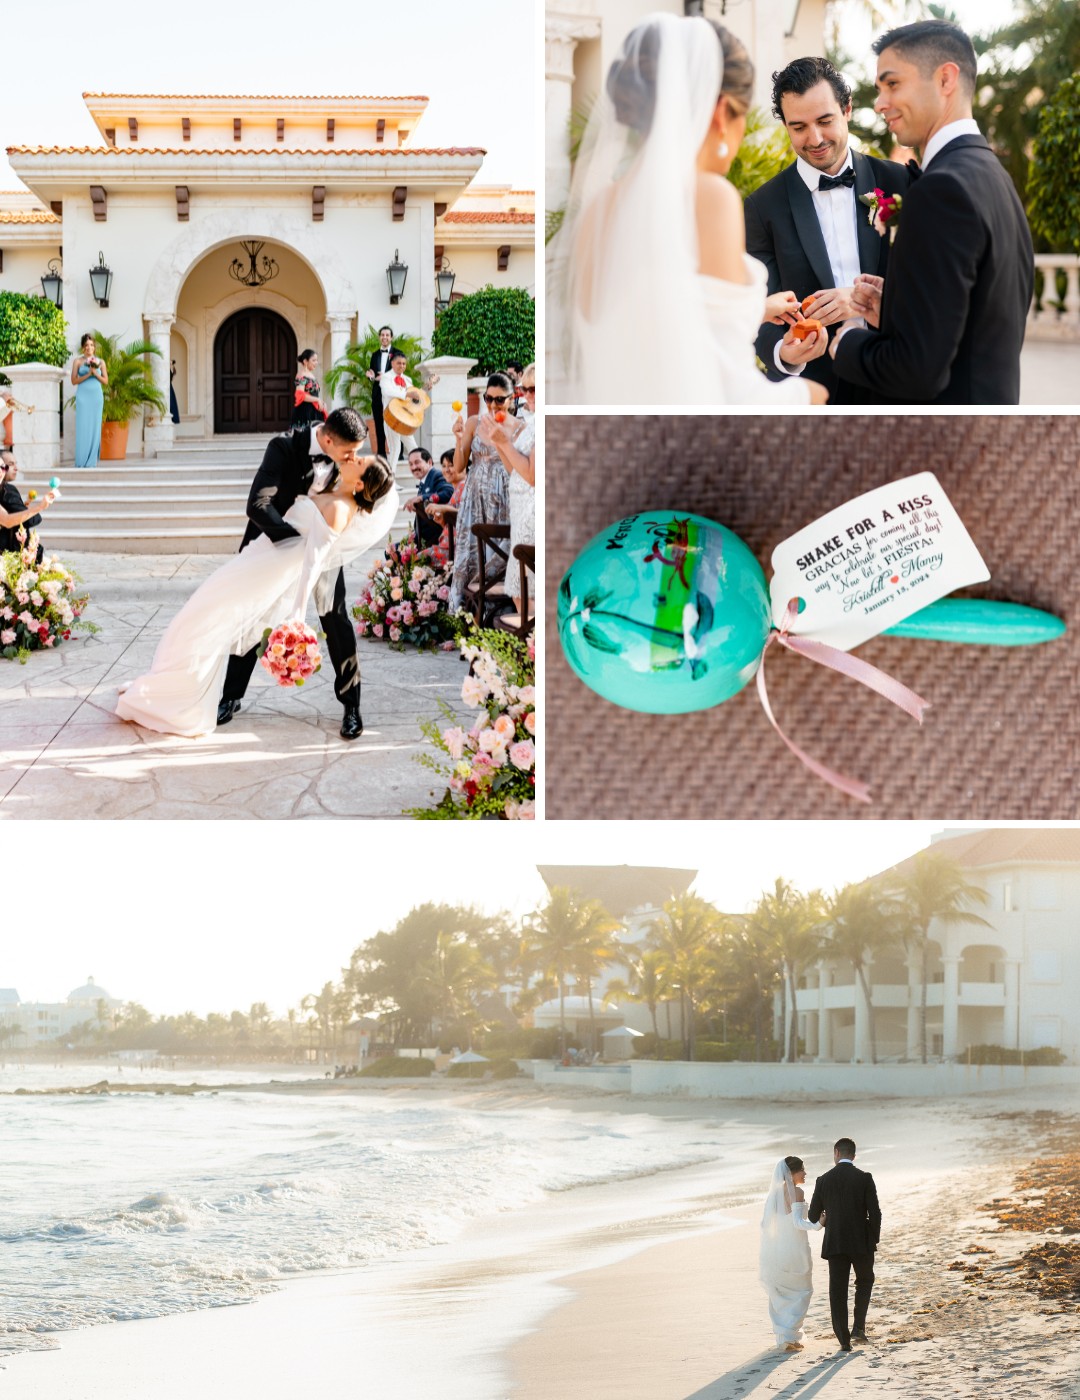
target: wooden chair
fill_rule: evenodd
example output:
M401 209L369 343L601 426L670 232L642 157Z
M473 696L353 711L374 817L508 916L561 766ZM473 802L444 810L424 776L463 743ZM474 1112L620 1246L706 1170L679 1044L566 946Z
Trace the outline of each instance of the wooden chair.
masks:
M478 541L478 555L479 573L477 582L469 585L466 591L467 602L480 627L493 626L495 616L501 611L512 605L502 579L488 582L486 555L488 547L509 566L509 549L501 546L499 541L510 540L510 524L480 524L472 525L472 533Z
M517 545L512 552L519 568L519 586L520 612L510 611L500 613L494 620L495 626L513 633L524 640L535 627L535 608L530 609L529 582L529 572L535 574L535 545Z

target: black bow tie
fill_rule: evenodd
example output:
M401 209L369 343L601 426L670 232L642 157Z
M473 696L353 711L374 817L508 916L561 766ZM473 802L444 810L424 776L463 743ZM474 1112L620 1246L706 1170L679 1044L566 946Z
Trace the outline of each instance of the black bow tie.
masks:
M818 191L826 191L842 187L854 187L856 178L854 168L850 166L837 177L821 176L817 187Z
M909 173L911 181L918 179L923 172L921 167L914 159L907 161L905 167Z
M326 465L331 463L331 459L326 454L312 454L311 459L311 463L318 465Z

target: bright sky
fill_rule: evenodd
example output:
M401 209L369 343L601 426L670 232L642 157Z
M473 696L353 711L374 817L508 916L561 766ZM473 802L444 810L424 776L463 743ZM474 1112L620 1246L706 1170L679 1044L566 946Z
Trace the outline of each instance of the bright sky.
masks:
M876 60L870 48L872 41L893 26L892 23L873 22L861 0L840 0L837 10L839 18L841 48L855 58L866 54L866 70L872 73ZM1023 8L1012 0L945 0L961 27L971 36L985 36L1006 25L1023 13ZM905 16L900 5L894 5L895 24L902 24L919 17L913 13Z
M701 870L696 889L726 911L741 912L780 874L802 888L831 888L878 872L927 845L942 822L549 823L535 828L377 823L25 823L14 846L28 872L22 935L17 920L6 920L0 955L0 987L15 987L24 1000L61 1000L90 974L110 995L139 1002L156 1014L240 1010L264 1000L277 1015L338 976L355 947L423 902L463 903L523 915L545 900L536 864L664 865ZM49 869L46 900L38 889L43 862Z
M444 0L396 0L388 4L287 5L278 0L236 7L213 0L185 0L185 4L100 7L73 0L53 0L49 5L4 4L0 42L5 61L0 94L0 189L20 188L5 156L10 145L100 144L101 138L82 101L82 91L258 94L427 95L431 100L413 141L424 146L475 145L489 151L477 182L535 189L535 10L530 0L513 0L490 11Z

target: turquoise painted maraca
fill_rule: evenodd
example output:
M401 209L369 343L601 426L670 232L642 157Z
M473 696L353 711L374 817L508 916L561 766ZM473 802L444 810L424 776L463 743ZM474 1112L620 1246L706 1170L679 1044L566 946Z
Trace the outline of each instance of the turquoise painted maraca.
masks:
M49 489L54 492L55 499L60 499L60 478L55 476L49 479Z
M586 685L617 706L649 713L678 714L709 708L735 695L755 676L772 626L769 590L762 569L748 547L726 526L692 514L655 510L626 517L595 537L582 551L561 580L558 599L558 632L569 665ZM1051 641L1065 632L1065 623L1047 613L1016 604L966 599L941 599L882 633L931 640L1016 646Z

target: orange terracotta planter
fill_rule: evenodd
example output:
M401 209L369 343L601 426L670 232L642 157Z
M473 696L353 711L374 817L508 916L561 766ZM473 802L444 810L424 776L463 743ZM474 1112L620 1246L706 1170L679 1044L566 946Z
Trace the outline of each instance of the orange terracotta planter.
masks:
M103 422L102 426L100 460L113 461L125 460L129 428L129 423Z

